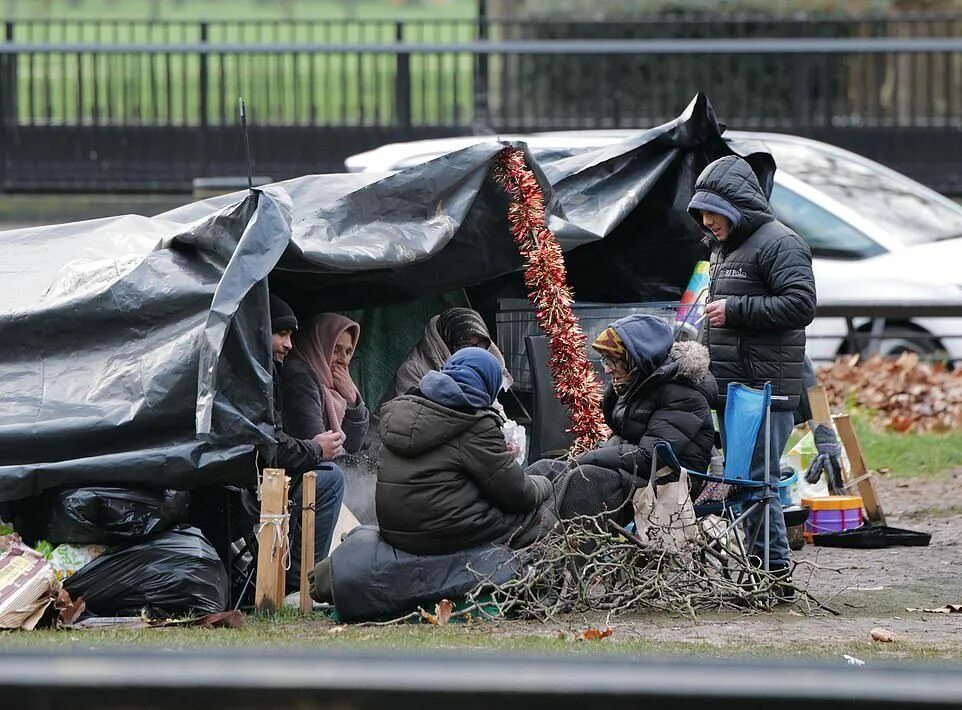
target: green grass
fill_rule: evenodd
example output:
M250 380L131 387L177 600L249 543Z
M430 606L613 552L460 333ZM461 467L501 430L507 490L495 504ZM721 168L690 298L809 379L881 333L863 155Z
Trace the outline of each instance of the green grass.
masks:
M893 474L903 476L940 474L962 466L962 432L953 432L942 434L902 434L885 430L873 425L863 416L855 416L855 425L867 464L871 469L890 469Z
M853 420L868 467L875 470L884 469L898 476L931 475L946 473L962 466L962 431L936 434L898 433L873 424L869 415L865 413L854 413ZM793 433L785 449L790 449L808 429L797 428Z
M674 641L649 636L643 619L633 619L630 625L614 622L614 635L601 641L587 642L578 639L579 632L590 626L604 626L601 622L572 619L570 626L543 625L532 623L453 625L442 627L411 625L388 627L336 626L318 614L304 619L289 611L274 619L250 616L242 629L219 629L180 628L172 629L72 631L46 629L32 632L0 634L0 649L101 649L120 645L175 650L202 647L218 648L271 647L298 648L389 649L408 652L450 650L477 650L487 652L574 653L609 654L643 656L837 659L843 654L851 654L864 659L879 658L946 659L957 658L958 648L953 644L899 642L897 646L887 648L871 642L840 638L836 641L806 640L803 633L790 633L778 638L768 637L750 641L732 642L720 635L717 643L700 640L686 641L685 625L698 623L677 619L672 622ZM732 614L727 619L752 623L751 618ZM802 621L786 615L786 624Z

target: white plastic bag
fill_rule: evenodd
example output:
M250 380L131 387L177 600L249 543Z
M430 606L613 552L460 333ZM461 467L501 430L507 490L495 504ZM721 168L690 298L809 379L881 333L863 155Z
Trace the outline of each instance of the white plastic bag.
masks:
M527 440L526 431L524 427L513 420L507 417L503 406L497 400L491 405L501 416L506 421L502 426L502 431L507 445L509 449L515 452L515 460L520 466L524 466L527 454Z
M525 428L514 420L508 419L502 427L506 443L510 450L516 450L515 459L518 464L523 466L527 453L527 440Z

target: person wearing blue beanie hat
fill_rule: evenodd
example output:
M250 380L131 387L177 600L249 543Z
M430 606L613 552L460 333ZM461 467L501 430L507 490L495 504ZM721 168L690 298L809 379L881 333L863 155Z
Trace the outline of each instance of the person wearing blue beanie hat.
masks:
M491 353L478 347L468 347L458 351L448 359L439 371L431 371L422 378L418 387L424 396L442 405L456 409L468 411L483 409L492 405L501 387L503 367Z
M381 537L387 543L408 553L429 555L450 553L493 542L519 548L529 545L557 524L551 498L553 487L548 478L526 474L508 448L501 428L504 421L494 405L503 380L503 367L496 357L483 348L465 347L450 356L440 369L423 375L418 388L383 405L378 429L384 446L379 450L375 502Z

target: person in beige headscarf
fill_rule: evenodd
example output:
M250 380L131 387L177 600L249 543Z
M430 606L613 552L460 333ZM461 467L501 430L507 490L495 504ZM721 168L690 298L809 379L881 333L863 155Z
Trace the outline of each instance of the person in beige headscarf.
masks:
M334 459L346 453L355 453L360 450L369 426L369 413L350 375L349 366L360 336L360 325L346 317L336 313L324 313L313 316L295 336L294 349L283 367L284 409L283 416L286 430L294 437L311 438L322 435L325 459Z
M452 354L465 347L479 347L488 351L504 366L504 357L494 343L480 314L473 309L457 307L451 308L432 318L426 326L422 338L402 362L377 407L377 412L388 402L418 386L421 379L430 371L439 370ZM511 385L510 377L505 370L506 384Z

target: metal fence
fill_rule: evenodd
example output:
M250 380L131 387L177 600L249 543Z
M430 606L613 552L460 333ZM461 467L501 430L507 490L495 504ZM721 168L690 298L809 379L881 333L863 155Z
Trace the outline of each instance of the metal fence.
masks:
M603 128L644 128L675 117L697 90L709 94L721 119L734 129L790 131L849 146L949 190L962 189L962 171L951 156L962 153L962 14L867 20L778 20L747 16L709 25L703 16L618 23L509 23L495 21L268 23L6 22L0 49L0 119L4 132L4 187L16 187L23 163L51 163L39 142L47 139L76 163L111 155L112 168L123 170L154 142L166 157L200 168L231 162L219 145L234 144L236 96L246 96L251 122L262 131L262 147L282 155L272 177L289 177L310 167L298 155L303 140L319 139L326 148L321 169L339 169L346 154L387 141L488 130L500 132ZM172 182L192 178L175 169ZM126 149L115 157L109 139ZM194 140L183 136L200 128Z

